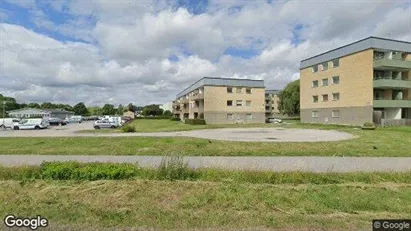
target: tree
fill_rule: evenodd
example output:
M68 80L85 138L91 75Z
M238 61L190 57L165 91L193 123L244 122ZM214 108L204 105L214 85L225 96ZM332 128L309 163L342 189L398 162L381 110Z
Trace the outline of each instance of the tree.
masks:
M290 83L280 92L279 97L279 102L278 107L279 111L283 114L293 115L301 113L300 112L300 82L301 81L297 80Z
M95 106L94 107L90 107L88 108L90 113L90 115L99 116L99 115L103 115L103 111L101 107Z
M34 108L39 109L42 107L37 103L30 103L26 106L29 108Z
M153 105L149 105L145 106L142 112L143 115L146 116L159 116L163 115L163 109L160 108L159 105L151 104Z
M169 110L165 110L167 111L164 111L163 115L169 117L171 117L172 116L172 112Z
M49 102L45 102L41 104L40 108L43 109L55 109L56 107L55 105Z
M118 106L116 114L118 115L122 115L123 114L125 109L126 109L122 104L118 104L120 105Z
M135 106L131 103L129 103L127 107L128 112L129 111L136 112L137 111L137 107Z
M80 115L84 116L89 115L89 112L87 108L83 102L81 102L77 104L73 107L73 110L76 115Z
M15 98L3 96L4 95L0 94L0 117L4 116L3 115L3 102L6 102L4 106L5 110L4 115L7 116L7 111L15 110L20 108L19 103L18 105L15 99Z
M109 104L105 104L102 109L102 114L105 115L114 115L116 112L116 110L113 105Z

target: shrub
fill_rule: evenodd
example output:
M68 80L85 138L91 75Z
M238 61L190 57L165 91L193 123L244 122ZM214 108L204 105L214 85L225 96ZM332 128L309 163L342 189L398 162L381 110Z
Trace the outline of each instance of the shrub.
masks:
M193 170L189 168L187 163L185 163L182 157L174 156L170 156L172 157L167 157L163 158L157 170L157 179L162 180L180 180L193 179L197 178L195 170Z
M172 121L181 121L181 119L179 118L173 117L169 119Z
M128 125L126 125L121 128L123 132L126 132L131 133L132 132L136 132L136 130L134 126Z
M375 128L375 124L372 122L366 122L362 127L362 129L369 130L374 130Z
M157 118L157 120L162 119L170 119L170 116L151 116L146 117L137 117L134 119L152 119L156 120Z
M196 125L206 125L206 121L203 119L185 119L185 124Z
M137 175L139 168L132 164L106 163L93 163L81 164L77 162L44 162L41 166L41 176L43 179L64 180L90 180L113 179L111 180L127 179L131 178Z

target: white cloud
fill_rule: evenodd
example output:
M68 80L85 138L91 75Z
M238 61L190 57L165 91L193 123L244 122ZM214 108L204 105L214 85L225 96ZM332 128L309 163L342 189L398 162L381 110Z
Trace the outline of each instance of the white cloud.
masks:
M38 27L73 38L89 42L63 42L20 26L9 24L0 24L0 92L13 96L22 101L59 101L73 104L83 100L86 104L102 104L109 101L115 104L133 102L137 104L160 103L173 99L174 95L202 76L213 76L264 79L268 89L281 89L290 81L299 78L298 68L300 60L371 35L386 36L391 38L411 40L411 6L401 1L337 1L331 2L273 1L272 5L264 1L210 1L208 6L199 5L194 8L206 11L198 16L183 8L177 8L174 1L99 1L78 0L72 1L44 2L58 12L69 15L69 19L60 25L52 21L39 6L25 5L30 11ZM247 59L223 54L229 48L257 51L257 56ZM303 25L299 32L293 31L296 25ZM170 55L177 57L175 61L167 60Z

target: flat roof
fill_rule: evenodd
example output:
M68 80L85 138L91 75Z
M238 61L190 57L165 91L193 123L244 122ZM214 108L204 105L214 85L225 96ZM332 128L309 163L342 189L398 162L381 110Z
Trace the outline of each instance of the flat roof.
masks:
M265 90L265 93L268 94L277 94L281 91L279 90Z
M264 88L264 80L241 79L237 78L231 78L211 77L204 77L202 78L186 88L175 96L179 98L189 93L190 92L203 86L236 86L247 87L260 88Z
M355 42L339 47L323 53L314 56L306 59L302 60L300 64L300 69L303 69L313 65L328 61L345 56L351 54L370 49L377 49L398 51L407 52L411 52L411 42L407 41L396 40L372 36L367 38L359 40Z

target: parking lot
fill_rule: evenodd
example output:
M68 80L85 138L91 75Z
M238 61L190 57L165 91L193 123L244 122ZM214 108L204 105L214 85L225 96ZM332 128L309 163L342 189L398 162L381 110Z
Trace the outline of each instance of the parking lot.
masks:
M279 127L267 128L233 128L211 129L207 129L187 131L171 132L133 133L79 133L77 131L93 129L93 121L85 121L82 123L74 123L63 126L51 126L47 129L39 130L23 130L13 131L15 130L0 131L0 137L71 137L75 136L92 137L115 137L130 136L169 137L190 137L208 139L232 141L257 142L309 142L330 141L334 141L352 139L353 135L344 132L329 130L303 129L287 129Z

